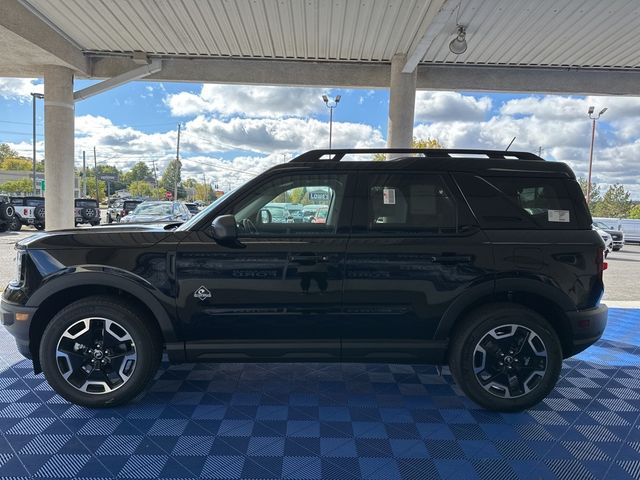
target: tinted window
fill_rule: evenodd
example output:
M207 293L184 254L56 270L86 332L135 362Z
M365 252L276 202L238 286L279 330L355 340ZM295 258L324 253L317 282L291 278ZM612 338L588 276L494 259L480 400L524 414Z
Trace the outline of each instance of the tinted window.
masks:
M81 208L95 208L98 206L96 201L94 200L76 200L76 207Z
M331 234L336 232L341 207L343 202L347 176L340 174L324 173L322 174L288 175L267 182L254 189L251 195L235 205L230 213L234 214L240 229L240 235L306 235ZM317 204L319 197L327 209L327 220L322 223L305 222L302 212L305 205Z
M381 174L368 176L368 213L367 224L370 231L394 233L456 233L457 219L457 212L455 203L442 178L437 175L413 174Z
M461 174L456 177L470 205L481 225L486 228L575 228L585 222L585 214L579 207L576 211L575 193L569 180L557 178L505 176L487 176L481 177L468 174Z

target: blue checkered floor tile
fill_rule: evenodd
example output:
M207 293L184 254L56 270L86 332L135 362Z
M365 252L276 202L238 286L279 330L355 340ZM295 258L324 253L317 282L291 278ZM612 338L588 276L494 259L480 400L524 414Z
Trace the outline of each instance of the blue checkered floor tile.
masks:
M71 405L52 392L42 375L32 375L30 363L18 355L12 339L2 328L0 344L0 478L167 479L203 478L208 479L397 479L640 479L640 310L611 309L608 329L601 341L577 357L565 362L559 385L543 403L526 413L502 414L483 411L463 396L448 374L440 377L432 366L360 364L206 364L164 365L148 394L135 403L114 409L92 410Z

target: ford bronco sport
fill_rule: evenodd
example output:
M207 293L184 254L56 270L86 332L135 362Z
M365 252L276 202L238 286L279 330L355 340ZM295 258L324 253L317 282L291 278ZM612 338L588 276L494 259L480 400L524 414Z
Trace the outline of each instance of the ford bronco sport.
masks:
M273 168L225 196L185 223L165 225L131 225L37 234L17 244L17 274L2 295L2 323L15 336L19 352L32 359L35 373L42 371L54 390L73 403L96 407L121 404L140 394L153 378L164 350L172 362L307 362L391 362L448 364L457 383L470 398L487 409L513 411L529 408L545 398L557 382L563 361L599 340L607 321L607 307L599 303L603 292L603 240L591 227L592 218L573 172L563 163L545 161L531 153L476 150L392 150L314 150ZM265 207L286 195L313 204L308 192L326 191L327 216L323 223L273 222ZM401 155L390 161L352 161L350 155L379 153Z

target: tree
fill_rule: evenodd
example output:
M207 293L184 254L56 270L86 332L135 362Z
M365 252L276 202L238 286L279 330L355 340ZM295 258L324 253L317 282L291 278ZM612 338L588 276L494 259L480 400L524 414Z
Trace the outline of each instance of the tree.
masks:
M8 158L19 157L19 156L18 152L12 149L11 149L9 145L5 143L0 143L0 161L2 161L6 158Z
M125 184L129 185L134 182L139 181L146 181L151 176L151 172L149 168L145 162L140 161L135 164L128 172L123 175L123 180Z
M624 186L620 184L615 184L610 186L600 202L596 203L592 212L594 216L602 217L623 218L627 217L629 214L632 206L631 195L629 191L625 190Z
M33 167L33 164L31 160L21 158L13 157L5 157L0 163L0 170L21 171L31 171Z
M154 196L154 190L152 186L148 182L139 180L131 183L128 188L129 193L133 196L140 197L150 197Z
M215 195L213 190L210 184L206 183L198 183L195 187L196 194L195 197L196 200L200 200L204 202L209 202L213 200Z
M629 218L634 219L640 219L640 204L636 204L638 205L633 206L630 211L629 214Z
M10 194L31 193L33 190L33 184L31 179L25 179L15 180L6 182L0 185L0 191Z
M160 186L167 191L173 193L175 188L176 182L180 185L181 179L181 164L176 160L171 160L168 165L163 174L160 182ZM178 197L184 197L184 190L179 189L178 193Z
M96 194L96 180L95 176L89 176L88 174L87 179L87 196L91 198L97 199ZM106 199L106 182L102 180L99 180L98 185L100 200Z
M590 199L588 207L591 212L595 212L596 205L602 201L600 187L596 184L592 182L591 185ZM582 190L583 194L586 200L587 194L587 180L583 178L579 178L578 182Z
M423 139L419 139L414 136L410 148L429 149L441 149L445 147L436 139L432 138ZM374 155L373 160L376 161L382 161L386 160L386 154L379 153Z

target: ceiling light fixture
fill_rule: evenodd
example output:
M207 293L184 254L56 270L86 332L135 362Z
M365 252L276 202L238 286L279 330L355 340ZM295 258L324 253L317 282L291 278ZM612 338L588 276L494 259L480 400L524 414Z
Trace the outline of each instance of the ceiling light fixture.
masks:
M467 50L466 33L466 28L462 25L457 25L457 36L449 44L449 48L451 52L457 55L463 54Z

